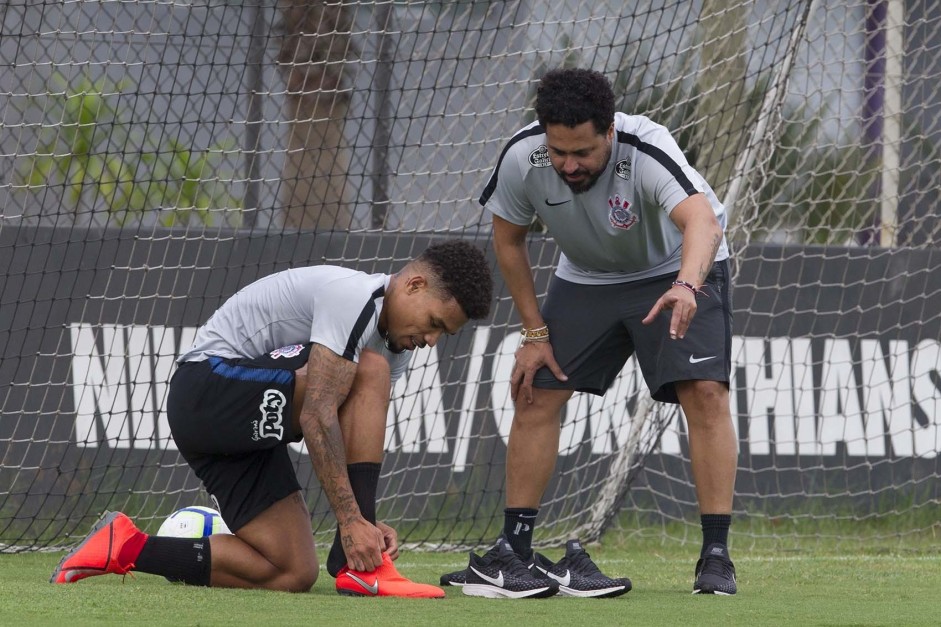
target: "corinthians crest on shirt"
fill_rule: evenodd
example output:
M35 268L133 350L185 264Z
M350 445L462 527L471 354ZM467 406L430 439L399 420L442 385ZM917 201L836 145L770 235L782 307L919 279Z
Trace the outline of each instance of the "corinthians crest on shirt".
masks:
M619 229L627 230L634 226L639 220L638 216L630 209L630 202L625 198L621 198L619 194L609 198L608 203L610 208L609 219L612 226Z
M269 354L272 359L285 358L291 358L301 354L306 346L300 344L291 345L276 349Z

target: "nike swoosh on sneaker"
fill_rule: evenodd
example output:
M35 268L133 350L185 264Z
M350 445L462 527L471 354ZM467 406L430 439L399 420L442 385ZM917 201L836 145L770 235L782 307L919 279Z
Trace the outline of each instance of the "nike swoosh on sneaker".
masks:
M551 572L546 571L547 575L551 578L556 580L560 585L568 587L571 579L569 570L566 571L564 576L559 576Z
M690 364L694 364L713 359L717 356L710 356L699 358L697 358L690 354L689 361Z
M378 577L372 585L350 572L347 572L346 575L355 581L360 585L368 592L373 595L378 595L379 588L378 583Z
M495 578L489 576L481 572L472 566L470 568L479 576L486 581L500 588L504 587L504 579L502 571L498 571L498 576Z
M87 576L103 574L101 569L73 569L66 572L64 578L66 583L72 583Z

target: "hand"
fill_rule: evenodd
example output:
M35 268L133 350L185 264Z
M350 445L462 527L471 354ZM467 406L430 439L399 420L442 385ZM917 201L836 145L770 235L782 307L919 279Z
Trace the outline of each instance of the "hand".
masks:
M669 332L671 339L682 339L685 335L697 309L696 297L690 290L680 286L674 286L659 298L642 322L645 326L653 323L659 313L665 310L672 310Z
M532 404L532 384L535 373L542 366L548 367L555 377L561 381L567 381L568 378L555 359L551 344L547 342L524 342L516 351L514 367L511 376L511 397L515 402L522 391L524 401Z
M340 524L339 527L341 540L349 568L356 571L369 572L379 567L382 562L381 553L386 544L383 532L360 516L344 524Z
M399 547L397 537L397 533L394 528L382 522L377 522L376 526L383 535L384 545L384 551L393 561L397 559L399 555Z

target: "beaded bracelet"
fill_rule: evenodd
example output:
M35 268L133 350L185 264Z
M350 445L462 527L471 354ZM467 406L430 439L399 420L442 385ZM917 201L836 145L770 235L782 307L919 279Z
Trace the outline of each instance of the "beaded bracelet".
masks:
M690 283L685 281L680 280L676 280L672 282L672 286L678 286L688 290L696 296L703 296L708 298L708 294L701 289L696 287Z

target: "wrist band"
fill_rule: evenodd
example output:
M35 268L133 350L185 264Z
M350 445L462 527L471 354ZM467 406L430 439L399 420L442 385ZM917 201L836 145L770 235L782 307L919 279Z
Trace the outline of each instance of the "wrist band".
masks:
M703 296L708 298L708 294L704 292L701 288L698 288L688 282L680 280L676 280L672 282L672 286L678 286L688 290L695 296Z

